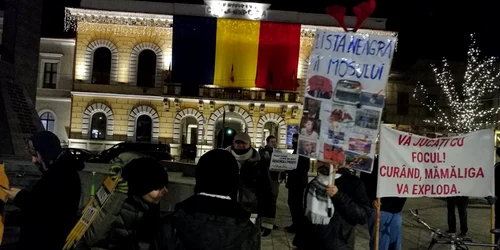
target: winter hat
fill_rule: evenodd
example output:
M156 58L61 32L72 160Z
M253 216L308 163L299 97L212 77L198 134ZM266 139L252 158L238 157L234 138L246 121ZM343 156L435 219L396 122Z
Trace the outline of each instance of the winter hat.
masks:
M62 148L60 144L60 141L56 135L51 132L47 131L42 131L34 134L30 139L34 150L39 153L45 166L48 167L53 164L62 152Z
M168 186L168 175L164 167L157 160L147 157L136 159L131 161L126 165L124 167L122 171L122 176L125 181L127 181L129 194L142 196L154 190L157 190Z
M195 176L196 180L195 193L205 193L215 195L228 196L235 200L237 196L239 184L239 166L234 156L228 151L221 149L215 149L206 153L200 158L196 167L196 171Z
M238 133L234 138L233 143L237 141L241 141L246 143L247 144L251 144L251 140L250 136L246 133Z

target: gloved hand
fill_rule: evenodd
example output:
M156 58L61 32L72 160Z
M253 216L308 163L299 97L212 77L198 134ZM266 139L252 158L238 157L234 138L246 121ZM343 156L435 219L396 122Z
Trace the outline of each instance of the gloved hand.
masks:
M496 201L496 197L490 196L484 198L487 200L487 201L489 205L494 205Z
M272 231L273 230L263 227L261 227L261 235L262 237L266 237L270 235Z

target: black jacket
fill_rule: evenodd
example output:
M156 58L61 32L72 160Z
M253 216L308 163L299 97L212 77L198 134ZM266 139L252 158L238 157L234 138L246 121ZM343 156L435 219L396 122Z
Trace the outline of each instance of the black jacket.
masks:
M260 150L258 151L261 157L261 159L264 165L268 167L268 169L270 168L271 158L272 158L273 150L270 148L266 147L262 147L258 149ZM275 171L270 171L270 177L272 181L279 181L281 172Z
M198 195L194 195L176 206L176 210L173 215L169 217L169 223L164 225L163 234L167 236L162 243L162 245L168 245L167 250L256 250L260 249L260 230L250 220L250 214L242 209L237 202Z
M23 250L50 249L62 249L65 242L66 238L76 223L81 193L81 186L80 177L78 171L83 169L83 164L75 159L72 155L63 153L57 159L42 175L41 179L35 184L31 191L21 190L14 199L14 204L22 210L22 220L20 226L20 231L19 249Z
M157 232L161 227L159 205L152 205L148 204L138 197L114 193L110 198L106 204L110 203L117 205L112 207L108 206L106 212L99 216L93 221L92 226L86 233L83 241L79 243L78 249L95 249L118 250L148 250L155 249L157 242Z
M295 170L290 171L286 172L288 173L288 177L286 185L286 187L290 189L291 188L304 189L307 185L309 181L308 180L308 175L310 168L310 159L306 157L302 156L299 156L297 167ZM297 154L297 150L294 150L293 154Z
M272 203L273 199L269 169L261 160L260 155L257 150L253 149L253 156L247 160L240 166L239 203L243 209L250 213L255 213L263 218L263 222L273 224L274 220L273 207ZM225 150L231 151L231 146Z
M335 180L335 184L339 190L337 194L331 198L335 209L334 215L330 221L329 225L314 225L307 219L304 227L300 229L293 241L294 245L305 250L354 250L355 228L356 225L364 225L368 220L368 215L370 210L368 200L363 183L359 178L354 175L347 169L342 169L337 172L343 175Z
M377 199L376 194L377 190L378 172L378 156L376 156L374 162L373 169L371 174L367 173L361 173L361 178L365 186L366 190L370 203L370 207L372 207L372 203ZM401 212L406 202L406 198L392 197L387 197L385 198L381 198L381 206L380 210L386 212L393 213L397 213Z

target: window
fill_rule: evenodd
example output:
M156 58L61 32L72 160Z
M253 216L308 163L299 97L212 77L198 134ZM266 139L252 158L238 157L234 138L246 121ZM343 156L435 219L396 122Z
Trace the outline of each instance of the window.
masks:
M157 58L155 53L151 50L143 50L139 55L138 61L137 76L137 86L146 87L155 87L156 71Z
M42 123L43 127L46 131L55 132L55 117L53 113L51 112L45 112L40 115L40 119Z
M112 55L109 49L105 47L102 47L95 50L93 57L92 80L92 84L110 84L111 67L111 63Z
M198 123L196 119L196 118L189 116L182 119L181 124L181 144L188 144L195 145L197 144L198 136Z
M279 129L279 128L275 122L268 122L264 124L264 125L262 133L262 145L266 145L266 140L268 136L272 135L276 137L277 138L279 138L279 133L278 135Z
M409 112L409 93L407 92L398 92L397 107L397 114L400 115L407 115Z
M136 141L143 142L149 142L151 141L152 131L152 120L150 116L146 115L141 115L141 116L137 118L136 131Z
M43 84L43 88L50 88L55 89L56 87L57 81L57 77L58 71L57 73L58 67L58 63L54 63L46 62L44 64Z
M91 139L105 139L106 135L107 119L105 114L100 112L95 114L94 114L91 119L91 128L90 126Z

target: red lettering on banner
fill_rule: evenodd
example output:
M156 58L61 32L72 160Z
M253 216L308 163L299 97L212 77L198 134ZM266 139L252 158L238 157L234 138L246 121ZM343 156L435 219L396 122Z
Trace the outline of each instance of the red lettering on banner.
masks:
M398 194L408 194L409 190L408 192L408 184L396 184L397 186L397 190Z
M438 166L434 166L433 168L425 168L425 179L463 179L470 178L468 179L477 178L484 178L484 172L481 167L477 168L472 167L458 168L454 165L449 168L438 168Z
M434 139L428 138L420 138L415 142L412 145L416 147L431 147L440 149L448 146L451 147L463 147L465 138L461 137L459 138L438 138ZM399 141L401 146L402 136L402 135L400 135ZM407 135L402 138L405 139L405 144ZM404 142L403 145L405 145Z
M461 192L457 191L455 184L414 184L412 190L412 194L415 195L425 196L430 195L449 195L458 194Z
M417 162L422 163L420 162L429 163L444 163L446 158L446 154L443 152L444 153L434 152L412 152L412 162Z
M401 167L397 166L386 166L384 165L380 167L379 171L379 175L382 177L395 178L416 179L420 179L421 177L420 170L419 168L415 168L407 167L403 164Z
M411 142L411 137L412 139L411 135L399 135L399 137L398 144L401 145L406 146L410 146Z

